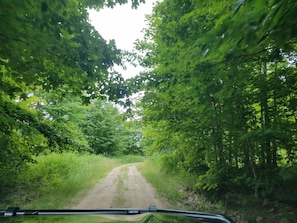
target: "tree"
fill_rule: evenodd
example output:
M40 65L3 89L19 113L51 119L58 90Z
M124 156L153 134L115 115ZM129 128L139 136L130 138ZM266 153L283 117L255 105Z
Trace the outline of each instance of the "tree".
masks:
M22 1L10 0L2 0L0 4L0 120L1 127L0 134L0 147L2 156L0 160L1 178L0 185L12 175L23 168L26 163L31 161L32 155L38 154L47 146L58 145L60 150L68 144L72 146L85 146L79 132L75 132L76 128L75 123L66 120L58 116L57 107L68 116L72 113L66 109L71 105L60 99L72 94L84 98L84 103L88 103L91 99L105 93L110 93L110 98L124 97L125 92L121 90L122 81L112 86L114 78L120 78L110 75L109 70L113 65L121 63L122 51L117 48L114 40L106 42L89 22L87 8L93 8L112 7L116 4L125 4L127 0L86 0L82 1L72 0L53 1L49 0L37 1L26 0ZM40 117L35 107L31 107L24 103L36 103L31 101L37 94L37 91L48 91L57 102L53 104L47 104L42 108L38 107L52 116L53 122L49 121L46 117ZM136 8L142 0L132 0L132 7ZM116 89L120 89L119 93L115 90L111 92L110 89ZM69 124L74 128L70 131ZM60 119L61 123L56 122Z
M87 141L80 127L87 114L87 106L83 104L80 98L68 95L68 96L62 99L57 100L55 96L51 94L44 92L38 92L39 100L34 106L38 112L40 122L44 123L44 129L40 129L40 132L46 136L48 143L47 151L66 151L68 150L82 152L91 151Z
M296 20L296 3L292 1L261 1L233 1L165 1L160 2L155 8L153 14L149 19L149 27L146 32L146 39L153 42L149 44L140 41L138 47L143 53L142 63L154 69L137 78L143 82L142 89L147 89L141 104L143 111L143 119L147 129L144 136L147 140L148 152L157 152L165 154L165 165L172 165L168 169L184 168L188 171L200 174L197 185L200 189L226 192L245 185L245 190L254 190L256 196L268 196L279 190L277 185L281 178L279 171L284 162L293 167L296 160L296 145L295 138L296 122L294 115L292 96L296 94L295 78L291 75L296 71L296 35L288 29ZM289 175L292 180L294 175Z
M120 63L119 51L112 40L108 44L88 22L88 16L85 4L73 0L71 1L62 1L62 3L50 1L34 2L25 1L21 3L14 1L2 1L1 4L3 23L1 30L1 66L6 67L6 75L15 82L20 84L23 83L29 86L33 89L39 86L46 90L51 90L56 89L64 85L68 86L68 91L79 94L83 90L91 94L101 88L95 86L102 83L108 78L107 69L115 63ZM17 91L7 89L7 93L13 91L15 95ZM19 93L27 93L20 90L19 88Z
M98 100L96 100L89 106L87 114L81 126L82 131L84 132L85 136L88 141L89 145L96 154L114 155L123 154L127 149L129 141L129 135L127 129L125 128L124 121L116 108L110 103Z

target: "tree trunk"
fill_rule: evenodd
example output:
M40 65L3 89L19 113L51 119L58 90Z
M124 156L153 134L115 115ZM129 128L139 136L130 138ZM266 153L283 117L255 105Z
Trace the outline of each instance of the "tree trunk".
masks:
M266 170L270 170L272 157L271 151L271 147L270 136L266 134L268 130L271 126L271 122L269 114L268 95L267 76L267 63L263 61L262 76L262 81L261 85L262 89L260 89L261 105L261 123L262 129L264 129L263 133L264 135L263 139L261 141L261 145L262 149L261 153L262 159L262 164L265 169Z

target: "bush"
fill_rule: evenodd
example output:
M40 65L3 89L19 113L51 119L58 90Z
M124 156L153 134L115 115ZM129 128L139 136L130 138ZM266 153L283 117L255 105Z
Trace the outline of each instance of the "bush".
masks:
M27 186L41 188L48 193L54 192L58 188L63 184L64 179L68 179L72 173L76 170L80 163L78 158L78 154L72 153L62 153L60 154L56 153L52 153L48 155L44 155L36 157L36 163L28 164L27 170L21 175L21 181L24 183L22 184Z
M279 175L278 190L276 194L277 194L277 199L283 202L291 203L292 204L296 204L297 202L297 187L296 189L297 181L297 165L295 165L293 166L280 168Z
M162 170L163 170L167 173L175 173L183 169L182 164L181 158L181 154L179 154L179 151L173 151L173 153L171 154L167 154L161 155L160 160L161 158L161 166Z

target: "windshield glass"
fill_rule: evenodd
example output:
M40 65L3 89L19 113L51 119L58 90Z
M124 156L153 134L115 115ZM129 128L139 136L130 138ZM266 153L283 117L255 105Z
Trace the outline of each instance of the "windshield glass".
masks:
M5 221L26 221L30 219L83 218L90 214L70 216L31 216L33 212L40 213L44 210L73 210L79 212L83 210L116 209L146 209L153 220L162 222L164 214L175 215L174 222L187 215L183 222L192 220L187 211L192 211L196 220L214 222L219 221L252 222L294 222L297 218L297 58L297 2L292 0L66 0L0 0L0 213ZM30 216L23 216L19 210L29 210ZM98 220L101 216L96 215L91 219ZM156 207L156 214L150 207Z
M133 217L129 216L129 217L122 216L118 217L114 216L109 216L105 217L99 216L77 216L79 215L71 216L46 216L48 217L42 216L37 218L35 217L22 217L14 219L5 219L0 221L2 222L6 222L27 223L31 222L33 223L46 222L44 223L51 222L57 222L66 223L71 222L75 223L90 222L90 223L95 222L99 223L100 222L124 222L147 223L156 223L183 222L187 223L196 222L209 222L207 221L200 221L196 219L188 218L186 218L179 216L163 215L157 214L149 214L149 215Z

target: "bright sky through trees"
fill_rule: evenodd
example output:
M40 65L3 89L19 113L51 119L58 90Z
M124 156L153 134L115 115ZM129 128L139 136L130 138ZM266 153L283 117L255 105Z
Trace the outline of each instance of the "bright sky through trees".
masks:
M98 31L106 40L115 39L117 47L123 50L132 50L136 39L143 38L142 30L146 25L145 19L145 15L151 14L153 5L156 0L146 0L145 4L141 3L137 10L131 8L131 4L118 5L113 8L105 8L99 11L94 10L90 10L89 13L90 19L92 24ZM140 67L134 67L130 65L126 65L128 70L123 70L119 67L114 68L118 71L123 74L124 78L128 78L137 75L141 69Z

